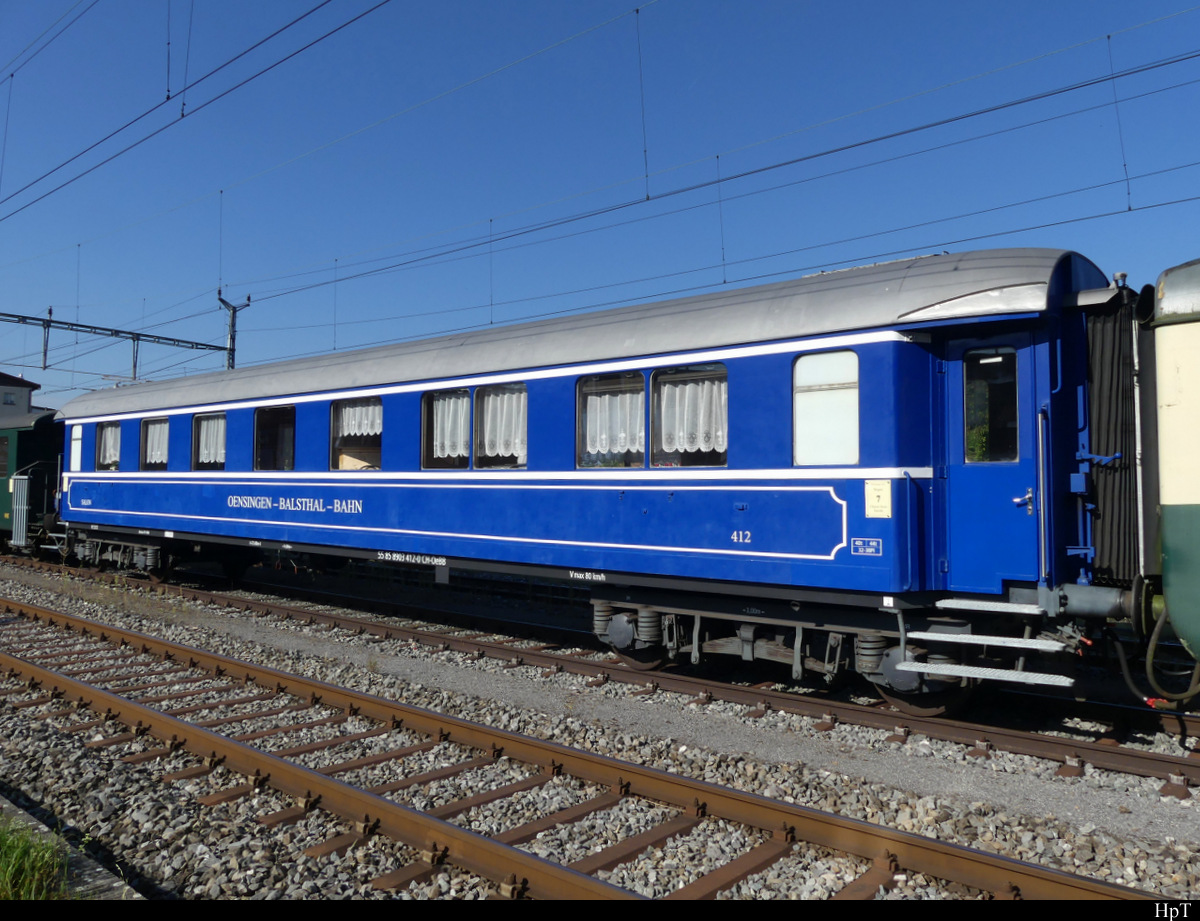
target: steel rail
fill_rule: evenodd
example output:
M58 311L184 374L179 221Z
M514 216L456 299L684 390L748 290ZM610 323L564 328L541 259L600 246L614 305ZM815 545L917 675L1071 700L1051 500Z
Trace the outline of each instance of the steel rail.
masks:
M72 629L134 644L161 655L272 687L377 720L403 723L404 727L554 771L674 805L679 808L768 830L786 829L801 840L872 860L886 850L906 869L994 893L1014 889L1029 899L1155 899L1152 893L1096 881L951 844L725 788L655 769L581 752L562 745L474 724L469 721L330 685L291 674L38 607L5 600L6 610L32 618L72 625ZM472 849L487 840L455 826L438 825L439 835L466 850L448 856L454 863L478 859ZM350 816L374 815L381 805L397 805L358 790L346 801ZM228 740L173 719L163 738L201 733L206 740L201 749L231 746ZM315 788L315 772L293 766L298 773L285 791L300 796ZM249 746L232 743L239 760L225 762L231 767L253 775ZM400 806L406 821L397 825L399 835L417 813ZM431 848L438 838L426 836L418 840ZM116 710L129 703L118 698L108 705ZM96 693L89 686L74 682L82 690L71 693ZM34 667L4 655L3 661L20 662L24 670ZM156 724L165 718L151 710Z
M157 585L151 588L162 594L177 594L219 605L239 605L242 609L368 633L383 639L411 639L463 653L481 652L491 658L635 684L651 684L659 690L715 699L823 720L830 716L861 726L883 730L903 729L946 742L987 747L1065 764L1072 758L1102 770L1168 780L1172 774L1183 777L1186 782L1200 785L1200 759L1046 735L1022 730L976 724L939 717L919 717L852 703L806 699L787 692L735 686L726 683L667 672L636 672L622 666L584 661L541 650L522 648L397 625L379 624L353 617L305 610L277 603L245 600L204 589ZM1200 735L1200 720L1191 727ZM1167 714L1158 714L1161 721L1169 718ZM1183 714L1173 714L1177 720L1184 719Z
M1186 784L1200 785L1200 759L996 726L988 726L938 717L920 717L852 703L806 698L784 691L731 685L723 682L660 671L640 672L618 665L580 659L538 649L528 649L400 625L382 624L346 615L309 611L277 602L252 601L205 589L161 584L133 582L148 591L259 613L369 633L382 639L411 640L467 654L473 653L504 661L590 677L652 687L658 690L726 701L761 710L774 710L824 721L830 718L869 728L906 731L942 741L1036 757L1066 765L1075 762L1103 770L1165 780L1177 795L1185 795ZM1194 714L1140 710L1131 715L1158 720L1161 730L1184 735L1200 735L1200 717ZM398 602L385 602L388 608L418 619L429 612ZM1174 777L1182 778L1183 785L1176 784Z
M542 899L628 899L642 896L439 819L270 754L85 683L56 674L0 651L0 666L13 674L52 684L52 692L78 701L81 706L104 712L111 718L202 758L210 758L233 771L262 779L270 786L366 829L378 831L426 855L431 855L502 885L514 874L521 882L507 886L514 893Z

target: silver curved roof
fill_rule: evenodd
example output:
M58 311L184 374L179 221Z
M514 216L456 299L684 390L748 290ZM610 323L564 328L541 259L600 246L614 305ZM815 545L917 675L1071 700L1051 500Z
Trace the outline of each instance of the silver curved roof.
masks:
M55 410L37 407L29 411L22 409L18 410L13 407L2 407L0 411L0 430L15 429L32 429L41 419L55 415Z
M771 284L493 328L440 337L95 392L73 399L59 413L64 418L150 411L259 398L279 397L478 374L661 354L890 326L1045 311L1051 278L1062 260L1074 260L1072 276L1086 277L1092 288L1105 278L1087 259L1065 250L1011 249L919 257L826 273Z
M1156 290L1155 321L1160 324L1200 320L1200 260L1193 261L1170 268L1161 273L1157 281Z

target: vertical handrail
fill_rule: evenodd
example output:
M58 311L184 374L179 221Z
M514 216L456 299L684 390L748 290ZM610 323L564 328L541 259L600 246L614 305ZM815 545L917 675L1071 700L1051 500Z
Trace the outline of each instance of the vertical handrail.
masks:
M1049 580L1048 564L1046 491L1047 475L1047 447L1049 423L1047 410L1044 405L1038 412L1037 441L1037 494L1036 501L1038 513L1039 570L1039 582L1048 584Z

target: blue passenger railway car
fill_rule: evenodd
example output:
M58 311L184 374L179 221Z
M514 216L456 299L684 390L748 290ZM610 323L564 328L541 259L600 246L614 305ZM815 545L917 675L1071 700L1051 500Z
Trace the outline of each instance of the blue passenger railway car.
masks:
M80 559L157 570L194 555L215 558L234 568L271 551L368 558L385 564L505 572L582 584L591 592L595 632L633 662L724 653L788 663L796 676L858 671L894 698L933 709L983 678L1070 686L1070 658L1114 619L1147 628L1161 570L1147 552L1158 536L1144 496L1158 484L1139 470L1142 406L1137 321L1147 301L1073 252L1020 249L915 258L748 288L94 393L72 401L60 412L67 425L61 511Z

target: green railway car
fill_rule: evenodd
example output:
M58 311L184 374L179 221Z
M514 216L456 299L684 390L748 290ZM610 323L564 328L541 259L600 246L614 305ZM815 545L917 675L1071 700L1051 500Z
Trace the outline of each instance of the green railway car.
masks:
M33 406L32 395L39 385L22 378L0 373L0 543L28 548L31 534L41 528L47 515L54 511L62 441L62 423L54 421L55 410Z

